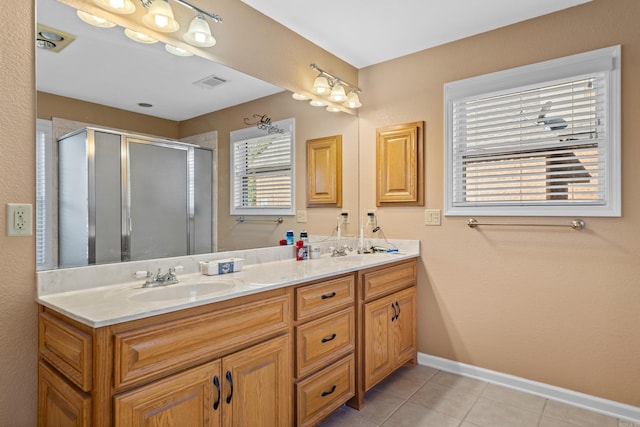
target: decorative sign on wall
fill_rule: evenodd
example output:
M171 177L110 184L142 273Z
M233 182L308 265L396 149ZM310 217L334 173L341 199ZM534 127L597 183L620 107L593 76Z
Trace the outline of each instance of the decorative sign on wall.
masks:
M266 133L272 134L276 133L283 134L284 130L275 125L271 124L271 118L264 114L263 115L257 114L253 114L253 121L248 118L244 118L244 123L247 125L255 125L258 129L263 130L268 132Z

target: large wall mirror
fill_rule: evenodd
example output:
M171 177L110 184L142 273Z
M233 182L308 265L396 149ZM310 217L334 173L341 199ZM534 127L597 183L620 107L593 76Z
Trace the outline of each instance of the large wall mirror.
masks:
M75 9L56 0L36 0L36 17L40 48L36 49L36 80L39 135L49 133L49 142L40 144L42 157L49 170L38 188L47 191L46 201L38 194L36 210L47 222L41 244L48 248L49 259L39 259L38 269L59 268L58 249L60 239L58 221L58 168L57 139L66 134L90 127L136 135L181 141L208 149L212 152L211 252L277 245L288 229L299 231L304 229L313 234L331 235L339 209L322 208L307 209L305 196L306 140L340 133L344 140L343 164L357 165L358 128L357 117L343 113L333 114L292 99L290 92L251 76L251 70L234 70L199 56L179 56L169 53L164 43L146 44L133 41L124 32L122 27L102 28L91 26L80 20ZM307 210L307 223L299 222L296 216L285 216L283 223L272 222L267 218L241 222L229 213L229 135L231 131L246 128L255 114L267 115L274 120L296 118L295 200L296 210ZM343 209L350 211L352 218L358 218L358 170L350 167L343 172ZM63 34L64 40L57 43L50 30ZM57 46L48 50L50 42ZM148 233L163 233L162 229ZM217 43L230 43L226 39Z

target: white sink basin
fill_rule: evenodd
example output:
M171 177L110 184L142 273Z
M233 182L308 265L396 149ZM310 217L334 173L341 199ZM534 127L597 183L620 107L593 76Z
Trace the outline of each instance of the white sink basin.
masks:
M142 302L149 301L160 301L175 300L187 298L194 301L197 297L212 296L218 294L223 294L227 292L236 285L232 282L214 282L212 283L202 283L176 284L144 289L144 291L135 294L129 297L130 300Z

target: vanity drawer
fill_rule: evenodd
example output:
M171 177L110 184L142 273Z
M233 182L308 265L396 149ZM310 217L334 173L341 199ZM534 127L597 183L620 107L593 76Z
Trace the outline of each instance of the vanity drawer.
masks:
M92 386L92 336L45 312L41 312L39 318L39 334L38 343L40 356L48 362L73 383L85 392L91 390Z
M355 394L355 370L354 357L352 353L349 356L338 361L307 379L296 384L296 394L297 426L313 426L342 405Z
M288 329L290 316L289 297L287 295L218 310L194 317L176 320L153 326L115 334L114 339L114 385L117 390L159 378L186 368L221 356L264 340Z
M364 273L364 297L365 301L369 301L375 298L386 295L409 286L415 285L417 276L416 261L414 260L409 262L394 265L390 267L386 267L382 269Z
M311 285L300 287L295 290L296 306L296 320L305 320L315 316L325 314L349 304L353 304L355 300L355 282L354 275L349 275Z
M296 377L300 378L353 350L355 345L354 309L351 307L300 326L296 327Z

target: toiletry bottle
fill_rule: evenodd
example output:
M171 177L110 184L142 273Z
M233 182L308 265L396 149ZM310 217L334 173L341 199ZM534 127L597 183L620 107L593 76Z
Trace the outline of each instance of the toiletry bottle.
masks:
M302 230L300 233L300 239L303 243L303 259L305 259L305 260L309 258L308 247L309 247L308 242L308 234L306 230Z
M296 243L295 248L296 246L296 260L299 261L304 260L304 251L303 246L304 244L302 240L297 240Z
M292 230L288 230L286 233L286 239L287 245L293 245L294 243L294 231Z

